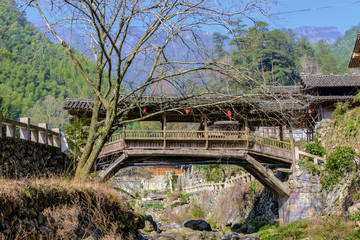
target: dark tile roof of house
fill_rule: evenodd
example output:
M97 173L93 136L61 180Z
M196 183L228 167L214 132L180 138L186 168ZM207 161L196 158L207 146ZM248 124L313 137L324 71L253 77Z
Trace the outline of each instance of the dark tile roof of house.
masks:
M360 87L360 75L356 75L354 74L352 75L303 75L301 78L302 85L304 89L320 87Z

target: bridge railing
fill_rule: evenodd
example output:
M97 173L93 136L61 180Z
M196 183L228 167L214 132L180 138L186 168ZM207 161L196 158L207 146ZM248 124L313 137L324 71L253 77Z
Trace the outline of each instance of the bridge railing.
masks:
M7 119L2 117L2 113L0 110L0 138L4 137L24 139L25 140L56 147L61 149L61 136L60 129L58 128L49 129L47 123L39 123L38 126L30 124L30 118L26 117L22 118L18 121ZM3 126L5 126L5 131L3 134Z
M162 140L166 139L171 140L207 140L205 139L214 140L234 140L249 141L257 143L287 150L291 151L291 145L290 143L271 138L265 138L265 137L249 133L245 131L197 131L175 130L169 130L165 131L161 130L126 130L126 131L113 134L110 138L108 142L122 141L124 139L123 135L125 134L125 139L136 139L155 139Z

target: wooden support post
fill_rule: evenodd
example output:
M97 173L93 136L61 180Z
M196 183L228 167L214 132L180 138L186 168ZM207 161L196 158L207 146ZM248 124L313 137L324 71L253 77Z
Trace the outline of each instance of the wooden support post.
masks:
M21 122L26 124L26 127L24 128L21 127L20 130L20 139L30 140L30 118L26 117L22 118L20 118L20 122Z
M207 119L205 116L204 120L204 124L205 136L206 143L205 141L205 149L208 149L209 145L209 135L208 128Z
M57 147L61 149L61 132L59 128L54 128L51 130L59 134L58 136L53 136L53 146Z
M126 124L123 124L122 130L123 140L123 148L126 148L126 144L125 140L126 134Z
M297 182L296 177L296 162L295 147L293 135L293 131L292 126L289 126L289 133L291 148L292 167L292 172L294 180L294 189L296 193L297 188L296 186Z
M281 124L279 127L279 133L280 141L283 141L284 138L283 127Z
M162 123L163 139L163 147L165 150L166 146L166 114L163 114L162 117Z
M248 118L246 114L245 124L246 140L246 148L249 149L250 143L250 133L248 123Z
M2 112L0 109L0 138L2 138Z
M281 124L279 127L279 136L281 143L280 142L280 147L283 148L284 147L282 141L283 143L284 138L283 127Z
M48 146L48 124L46 123L40 123L37 125L45 130L40 131L39 136L39 143L46 144L44 145Z
M15 131L16 127L15 125L7 124L6 125L6 136L11 138L15 138Z

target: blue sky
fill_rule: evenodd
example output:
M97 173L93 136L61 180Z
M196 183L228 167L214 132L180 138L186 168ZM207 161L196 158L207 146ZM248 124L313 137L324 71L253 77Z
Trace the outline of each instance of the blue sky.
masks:
M295 12L277 15L277 19L273 19L271 25L275 28L296 28L302 26L310 26L325 27L332 26L337 27L342 34L353 26L358 25L360 21L360 16L359 12L360 6L360 1L352 0L278 0L278 6L274 7L272 12L275 13L297 11L299 12ZM310 9L312 10L300 11L297 10L304 10L306 9Z
M272 28L295 28L303 26L332 27L337 27L342 34L353 26L360 24L360 13L359 15L360 4L360 0L278 0L278 5L274 6L271 11L273 13L281 13L283 14L276 15L269 20L264 20L269 23ZM40 19L39 15L35 13L34 8L30 11L27 11L27 14L30 19ZM291 12L289 13L283 13L285 12Z

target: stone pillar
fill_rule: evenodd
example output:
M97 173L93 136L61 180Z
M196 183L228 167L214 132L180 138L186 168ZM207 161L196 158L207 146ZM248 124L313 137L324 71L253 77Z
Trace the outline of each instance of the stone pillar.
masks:
M30 140L30 118L26 117L22 118L20 118L20 122L27 124L25 128L21 127L20 130L20 139Z
M11 124L6 124L6 136L11 138L15 138L15 132L16 126Z
M53 138L53 146L60 148L61 148L61 130L58 128L52 128L52 131L58 133L58 135L54 135Z
M31 134L31 141L38 143L39 141L39 134L38 130L34 129L36 130L32 130L30 136Z
M47 145L48 145L48 124L46 123L40 123L37 125L41 128L43 128L39 133L39 143L41 143Z

